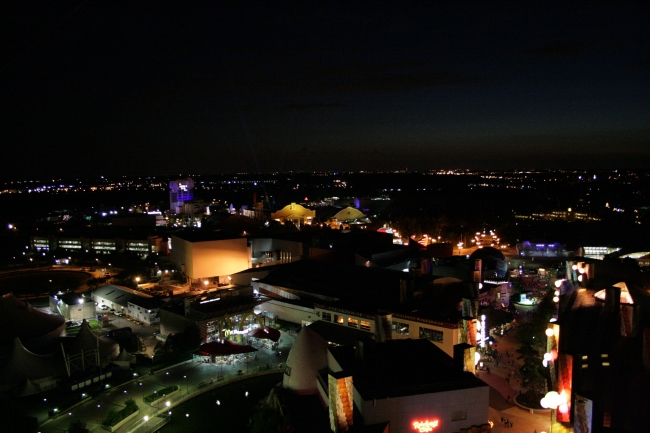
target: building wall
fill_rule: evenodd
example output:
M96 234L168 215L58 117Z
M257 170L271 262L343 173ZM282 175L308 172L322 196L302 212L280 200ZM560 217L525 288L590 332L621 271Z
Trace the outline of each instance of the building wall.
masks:
M431 421L438 420L438 426L432 430L436 433L452 433L457 432L461 429L488 423L489 397L489 385L484 387L391 398L363 401L355 388L354 399L364 419L366 425L389 421L391 433L409 433L414 431L413 423L417 421ZM452 421L453 414L459 415L459 411L466 411L466 419Z
M159 321L159 309L155 309L151 310L143 307L140 307L132 303L128 303L128 313L131 318L135 319L144 323L150 325Z
M300 242L278 239L268 238L255 238L250 240L251 244L252 257L258 258L262 252L272 252L276 253L273 257L272 261L265 264L272 264L282 262L288 262L298 260L302 258L303 250L303 244Z
M312 322L318 320L315 310L311 308L295 305L276 300L272 300L265 303L260 306L262 312L267 312L272 314L282 320L294 323L301 325L305 322Z
M336 309L316 308L315 310L319 319L331 323L337 324L344 327L350 327L373 333L375 332L375 319L368 315L361 315L355 312ZM330 319L328 321L328 313ZM338 317L340 321L336 321Z
M123 304L119 304L110 300L97 295L93 295L94 302L97 303L97 308L101 307L102 305L106 305L115 310L127 314L128 310L128 305L126 302Z
M420 339L420 328L430 329L435 331L442 332L443 337L442 342L431 339L429 340L449 355L453 357L453 346L458 344L458 329L448 328L415 321L397 317L393 317L392 322L397 322L407 324L409 325L409 333L407 334L392 333L392 339Z
M186 328L188 324L188 320L183 316L178 315L163 309L159 311L160 317L160 333L166 336L168 335L182 333Z
M242 238L196 242L190 242L172 235L172 248L170 261L181 270L183 265L187 276L192 279L208 278L218 276L225 276L236 273L251 267L250 251L247 245L247 238Z
M70 317L66 316L67 319L76 321L80 321L84 319L93 318L95 317L95 306L93 302L86 302L82 304L68 305L67 311L69 316Z

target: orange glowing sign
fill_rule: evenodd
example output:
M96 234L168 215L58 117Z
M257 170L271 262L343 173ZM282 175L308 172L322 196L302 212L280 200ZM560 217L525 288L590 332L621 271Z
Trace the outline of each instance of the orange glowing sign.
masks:
M430 420L426 420L422 422L417 421L413 423L413 426L415 430L422 433L425 432L430 432L439 425L439 421L438 420L428 421Z

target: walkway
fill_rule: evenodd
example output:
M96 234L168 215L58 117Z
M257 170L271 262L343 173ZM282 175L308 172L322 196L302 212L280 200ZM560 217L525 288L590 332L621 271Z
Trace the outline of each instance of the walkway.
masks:
M492 347L497 349L502 355L496 367L494 361L483 361L485 366L490 367L490 375L485 371L479 371L478 377L491 386L490 397L489 419L494 422L493 432L522 433L549 432L550 420L550 413L533 413L509 402L507 397L511 399L521 391L522 393L526 391L520 384L519 369L523 362L518 360L516 351L518 344L514 336L514 331L509 334L502 337L495 337L496 342ZM506 428L500 418L509 419L514 426ZM511 357L506 356L506 351L514 355ZM505 379L509 377L509 383ZM508 361L513 363L509 366Z
M86 423L91 432L102 432L101 422L108 409L122 409L126 400L133 397L140 409L139 415L116 432L120 433L135 432L140 430L145 415L152 419L157 414L166 410L165 402L169 401L172 413L177 404L203 392L233 381L259 374L283 371L286 359L295 337L282 331L281 343L279 349L280 354L266 350L258 350L256 359L237 365L218 366L194 361L190 361L150 374L136 377L132 381L117 387L111 388L83 404L70 410L69 414L45 421L38 429L43 433L66 432L70 421L80 419ZM162 399L150 406L143 402L143 397L170 385L177 385L181 388L167 398ZM267 370L267 364L271 364L271 368ZM219 375L225 379L219 381ZM153 427L150 419L149 428ZM242 370L242 374L238 374L238 370Z

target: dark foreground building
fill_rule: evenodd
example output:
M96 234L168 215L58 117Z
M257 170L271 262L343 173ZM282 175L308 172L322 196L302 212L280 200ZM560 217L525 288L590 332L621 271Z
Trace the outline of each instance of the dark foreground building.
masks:
M566 277L563 283L557 326L559 333L558 357L559 361L558 388L567 390L570 409L562 421L571 421L576 433L627 432L650 432L650 283L638 269L628 269L615 263L595 260L580 259L580 261L567 262Z

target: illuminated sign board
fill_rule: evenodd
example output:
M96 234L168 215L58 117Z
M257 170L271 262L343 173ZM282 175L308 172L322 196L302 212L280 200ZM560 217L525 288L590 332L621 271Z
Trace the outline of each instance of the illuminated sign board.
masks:
M480 318L480 322L477 322L476 330L476 334L478 342L479 345L483 348L485 348L487 339L486 336L486 317L487 316L483 315Z
M414 428L417 432L432 432L434 428L438 427L440 421L436 420L431 421L427 420L426 420L422 422L418 421L412 423Z

